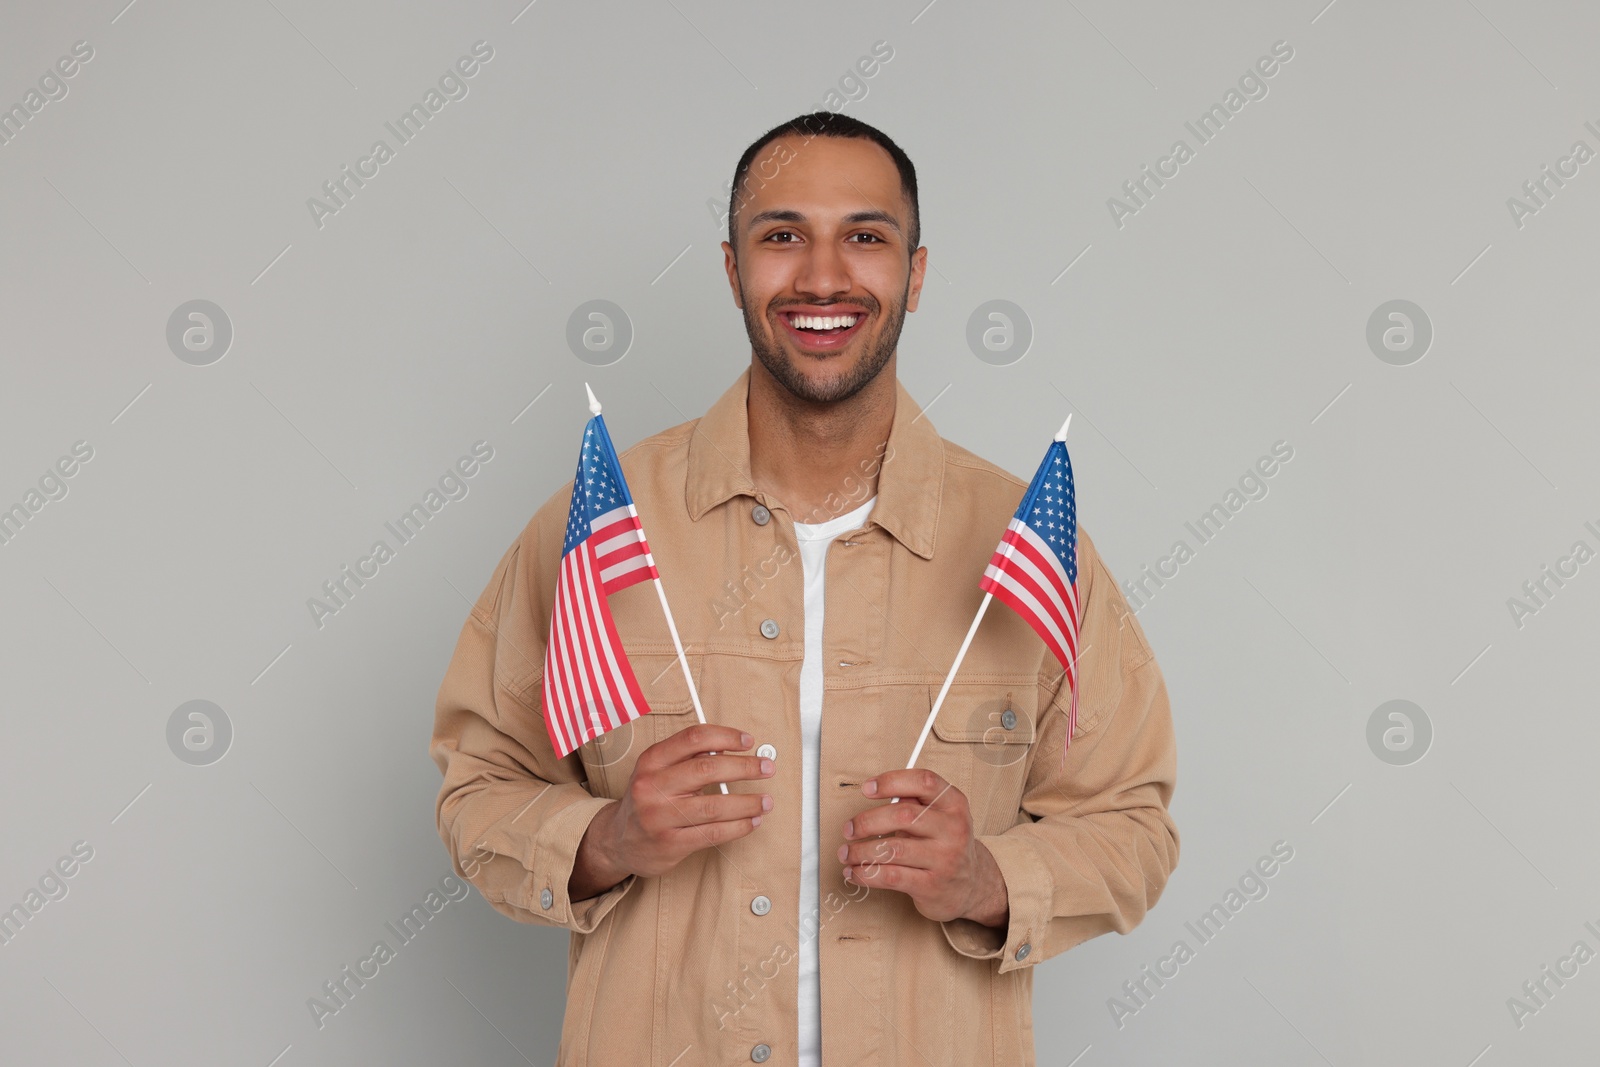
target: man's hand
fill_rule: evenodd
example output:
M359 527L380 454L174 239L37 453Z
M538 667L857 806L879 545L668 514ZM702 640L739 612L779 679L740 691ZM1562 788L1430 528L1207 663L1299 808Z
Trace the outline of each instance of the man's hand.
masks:
M748 749L754 739L747 733L725 726L698 723L644 750L638 758L629 783L620 800L605 807L595 816L581 841L568 888L571 901L587 899L623 881L628 875L655 876L667 873L692 852L747 836L773 804L771 795L755 793L702 794L709 784L771 778L775 767L770 759L727 754Z
M966 796L934 772L921 769L890 770L862 783L863 796L901 800L868 808L846 823L842 831L847 843L838 850L847 882L906 893L924 917L939 922L963 917L991 927L1004 927L1009 919L1008 895L1003 877L991 853L974 837L971 813Z

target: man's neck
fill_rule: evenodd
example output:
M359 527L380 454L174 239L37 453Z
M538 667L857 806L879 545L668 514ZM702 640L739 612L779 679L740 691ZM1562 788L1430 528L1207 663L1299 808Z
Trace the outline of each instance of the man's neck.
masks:
M752 477L757 487L782 503L795 523L822 523L857 508L876 493L884 448L893 422L896 403L895 360L893 356L874 380L849 399L831 404L817 404L798 399L774 379L759 360L753 360L747 398L748 426Z

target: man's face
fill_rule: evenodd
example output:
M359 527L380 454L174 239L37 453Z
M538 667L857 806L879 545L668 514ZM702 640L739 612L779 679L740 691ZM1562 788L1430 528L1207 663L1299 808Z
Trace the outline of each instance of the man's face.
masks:
M926 249L909 249L909 209L894 162L883 148L865 139L782 137L758 151L737 201L738 250L724 242L725 265L737 305L742 308L753 351L769 373L793 395L807 401L829 403L847 399L875 378L895 353L905 314L916 309L925 271Z

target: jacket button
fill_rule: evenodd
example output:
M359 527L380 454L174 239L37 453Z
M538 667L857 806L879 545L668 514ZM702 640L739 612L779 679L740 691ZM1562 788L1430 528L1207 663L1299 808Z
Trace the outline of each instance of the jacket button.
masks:
M751 1060L758 1063L764 1062L770 1057L771 1053L770 1045L764 1044L755 1045L751 1052Z
M1001 715L1000 720L1003 727L1007 730L1011 730L1015 728L1017 720L1015 711L1008 707Z
M778 623L774 620L769 618L763 621L760 625L760 631L763 636L768 639L775 639L779 636L780 630Z
M548 888L541 891L540 900L541 906L544 910L548 910L552 908L554 899L552 891Z
M769 510L763 505L757 504L752 509L751 515L754 522L758 525L766 525L770 521L771 515Z
M757 756L761 758L775 759L776 755L776 750L774 746L770 744L763 744L756 749Z
M751 909L754 914L758 916L763 916L769 913L771 906L771 901L766 895L758 895L753 900L751 904Z
M1026 958L1031 953L1031 945L1027 943L1023 943L1016 952L1015 959L1020 961Z

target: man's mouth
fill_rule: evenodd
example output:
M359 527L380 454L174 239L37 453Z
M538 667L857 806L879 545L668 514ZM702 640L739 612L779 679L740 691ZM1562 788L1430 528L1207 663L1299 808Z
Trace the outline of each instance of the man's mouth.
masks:
M826 315L797 312L780 312L779 317L789 334L801 348L816 351L828 351L838 349L849 343L866 319L866 314L855 311Z

